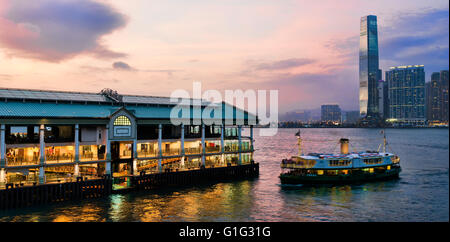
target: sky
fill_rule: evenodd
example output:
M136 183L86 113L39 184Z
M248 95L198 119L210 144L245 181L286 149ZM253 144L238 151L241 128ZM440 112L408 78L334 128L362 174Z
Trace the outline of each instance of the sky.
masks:
M384 71L392 66L424 64L428 81L432 72L449 69L449 2L445 0L344 0L298 1L288 0L192 0L188 1L176 0L143 1L137 0L0 0L0 88L16 88L95 92L107 87L124 94L168 96L176 89L186 89L191 93L193 82L201 82L203 90L278 90L279 113L295 110L318 108L323 103L337 103L345 110L358 110L358 58L360 17L367 15L378 15L380 68Z

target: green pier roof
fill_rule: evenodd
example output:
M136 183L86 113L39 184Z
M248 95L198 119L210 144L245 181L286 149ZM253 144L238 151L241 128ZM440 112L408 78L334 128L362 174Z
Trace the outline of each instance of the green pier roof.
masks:
M9 118L79 118L108 119L114 113L120 109L124 108L131 113L138 119L170 119L171 110L177 103L170 102L170 98L162 97L142 96L120 95L120 102L113 99L118 96L110 97L100 93L79 93L33 90L9 89L0 89L0 119ZM244 120L257 119L254 115L228 104L223 102L216 105L222 105L222 119L234 119L242 117ZM224 111L227 108L232 108L233 112L232 117ZM212 103L202 101L202 109ZM190 112L192 117L193 112L191 107ZM202 117L205 119L210 117Z

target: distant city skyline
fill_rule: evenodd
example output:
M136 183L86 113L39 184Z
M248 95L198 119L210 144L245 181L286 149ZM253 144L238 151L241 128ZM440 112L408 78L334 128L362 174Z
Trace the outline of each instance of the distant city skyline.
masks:
M97 92L106 87L128 94L168 96L176 88L191 90L193 81L201 81L204 89L275 89L279 90L279 113L302 109L319 108L322 103L338 103L343 110L359 110L359 91L358 59L360 20L361 16L374 15L378 16L379 68L384 72L391 66L424 64L426 81L430 80L431 73L448 69L449 1L390 1L384 0L368 2L348 0L344 3L333 1L253 1L247 2L237 1L217 2L201 0L185 2L172 0L160 1L54 0L29 1L21 0L0 0L0 86L4 88L23 88Z

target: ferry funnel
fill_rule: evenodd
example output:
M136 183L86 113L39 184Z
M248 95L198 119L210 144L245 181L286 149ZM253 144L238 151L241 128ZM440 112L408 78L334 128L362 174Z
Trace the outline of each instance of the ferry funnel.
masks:
M341 138L340 140L341 148L341 154L348 154L349 152L349 139L345 138Z

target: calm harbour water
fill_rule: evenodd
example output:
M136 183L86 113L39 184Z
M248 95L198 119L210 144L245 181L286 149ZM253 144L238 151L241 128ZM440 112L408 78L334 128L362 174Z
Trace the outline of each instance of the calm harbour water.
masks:
M208 184L160 191L110 195L104 198L65 203L10 211L0 211L0 221L227 221L449 221L449 129L386 129L390 151L400 155L402 170L399 180L369 183L358 185L324 186L319 187L281 186L278 177L281 170L279 166L281 159L296 154L297 150L295 133L298 129L280 129L275 137L260 137L258 129L255 129L255 161L260 163L260 177L256 179L222 183ZM342 137L350 138L350 150L376 150L382 141L379 129L302 129L303 145L304 152L339 152L338 140Z

